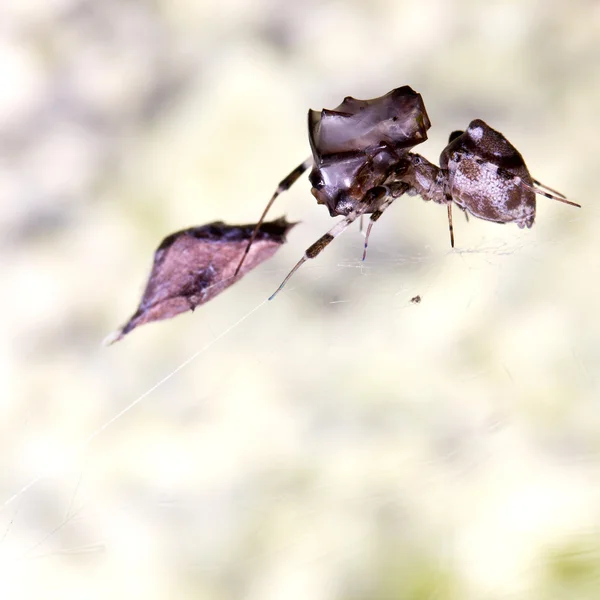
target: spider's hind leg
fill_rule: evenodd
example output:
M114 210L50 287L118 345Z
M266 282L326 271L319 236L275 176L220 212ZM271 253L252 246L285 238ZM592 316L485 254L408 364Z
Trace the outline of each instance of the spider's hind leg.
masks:
M580 204L570 201L562 194L543 184L536 180L532 180L535 185L532 186L521 180L521 185L531 190L537 194L545 197L551 199L576 207L581 208Z
M535 179L532 179L533 183L536 187L551 193L558 197L562 199L566 199L566 196L559 192Z

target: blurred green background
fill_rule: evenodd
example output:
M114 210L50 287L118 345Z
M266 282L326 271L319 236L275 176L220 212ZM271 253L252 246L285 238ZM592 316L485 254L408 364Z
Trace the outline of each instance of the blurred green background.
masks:
M0 598L278 600L505 599L580 600L600 598L600 377L598 160L600 149L600 3L594 0L440 1L130 0L3 0L0 11L0 226L2 289L0 297ZM363 238L354 226L295 276L274 302L263 303L307 247L334 223L313 200L306 177L278 201L271 214L301 221L277 256L195 313L141 328L112 348L101 347L102 338L129 317L139 300L156 246L171 231L220 219L233 223L255 222L279 180L309 154L305 111L335 106L347 95L369 99L407 83L423 95L433 126L420 152L436 162L449 134L478 116L505 134L525 156L532 175L584 205L581 211L540 197L536 224L530 231L455 216L456 250L450 251L445 208L413 198L400 198L374 227L367 261L361 264ZM142 399L143 394L190 357L192 361Z

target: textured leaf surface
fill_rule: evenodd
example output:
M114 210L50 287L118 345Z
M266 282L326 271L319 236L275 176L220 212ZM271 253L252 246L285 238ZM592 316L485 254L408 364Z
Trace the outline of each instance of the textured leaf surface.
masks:
M140 325L159 320L171 318L188 310L193 310L216 296L273 255L284 242L286 234L295 225L282 218L262 225L240 272L235 276L235 270L255 226L251 224L237 226L216 222L183 230L167 236L155 251L153 266L139 307L127 323L116 332L111 342L117 341Z

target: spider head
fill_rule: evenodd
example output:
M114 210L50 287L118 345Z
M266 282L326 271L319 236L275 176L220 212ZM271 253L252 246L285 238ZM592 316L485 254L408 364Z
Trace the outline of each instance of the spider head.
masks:
M361 175L369 159L360 153L353 153L343 157L332 157L314 166L309 176L312 187L311 192L319 204L325 204L328 208L331 216L348 215L364 195L363 186L363 179Z

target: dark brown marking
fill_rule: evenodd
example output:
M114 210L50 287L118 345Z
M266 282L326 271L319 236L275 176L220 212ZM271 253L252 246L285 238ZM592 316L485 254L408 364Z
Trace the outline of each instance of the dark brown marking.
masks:
M313 244L306 250L305 254L307 258L311 259L317 256L334 238L330 233L325 234L318 240Z

